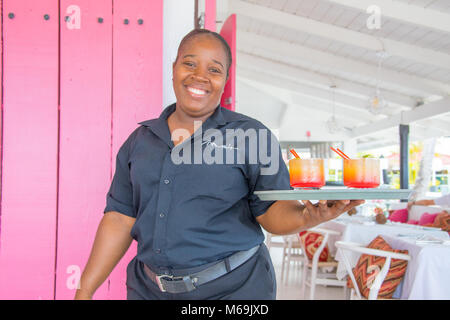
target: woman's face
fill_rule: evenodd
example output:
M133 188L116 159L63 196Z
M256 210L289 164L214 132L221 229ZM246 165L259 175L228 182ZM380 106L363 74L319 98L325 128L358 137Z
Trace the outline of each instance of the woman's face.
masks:
M209 114L213 112L219 103L227 78L227 57L224 49L219 40L210 35L197 35L190 39L181 47L176 61L173 65L173 86L177 101L177 110L184 112L188 116L198 118Z

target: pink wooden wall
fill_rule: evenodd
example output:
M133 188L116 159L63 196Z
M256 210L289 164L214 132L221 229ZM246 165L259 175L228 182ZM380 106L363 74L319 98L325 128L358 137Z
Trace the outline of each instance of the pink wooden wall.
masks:
M72 299L75 293L76 282L87 261L98 224L103 215L107 191L115 169L115 157L119 147L140 121L158 116L162 109L162 30L163 0L95 0L60 0L60 8L57 0L17 0L3 2L3 85L2 162L0 234L0 299ZM125 284L126 266L137 250L134 243L129 251L93 298L98 299L124 299L126 295ZM14 18L9 18L9 13L14 13Z
M55 0L17 0L15 1L3 1L4 72L3 77L4 96L3 115L3 142L0 267L0 299L52 299L54 294L54 278L56 246L56 231L58 131L58 6ZM49 21L43 18L44 14L49 14ZM8 18L9 13L14 13L14 18Z
M205 0L205 29L211 30L212 31L216 31L216 0Z
M236 82L236 15L232 13L227 19L221 29L220 33L222 36L228 43L232 52L232 64L230 69L229 78L225 86L223 94L221 100L221 105L226 108L230 110L235 111L235 102L236 92L235 88Z

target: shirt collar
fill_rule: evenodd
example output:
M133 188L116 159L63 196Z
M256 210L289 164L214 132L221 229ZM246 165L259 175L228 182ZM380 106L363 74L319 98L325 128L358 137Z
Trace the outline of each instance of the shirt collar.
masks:
M159 118L148 120L141 122L139 124L149 128L151 130L164 141L168 143L170 147L173 147L173 143L171 140L170 133L167 122L168 117L175 111L176 107L176 103L173 103L164 109L161 114ZM203 124L203 129L211 128L220 125L224 125L232 120L224 114L224 112L231 112L227 110L224 110L219 104L213 113Z
M159 118L143 121L138 124L148 127L152 129L160 129L161 126L167 126L167 120L170 115L175 111L176 107L176 103L173 103L163 110ZM229 122L224 115L223 108L219 105L214 112L205 122L212 121L219 125L223 125Z

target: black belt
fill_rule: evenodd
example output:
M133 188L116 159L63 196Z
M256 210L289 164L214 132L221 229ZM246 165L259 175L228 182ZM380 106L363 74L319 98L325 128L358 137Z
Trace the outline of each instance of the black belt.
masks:
M261 245L258 245L248 250L240 251L201 271L191 274L183 276L177 276L162 274L164 275L159 275L153 272L148 266L144 264L144 270L149 278L158 285L159 289L163 292L176 293L180 293L192 291L198 286L218 278L233 270L245 262L254 255Z

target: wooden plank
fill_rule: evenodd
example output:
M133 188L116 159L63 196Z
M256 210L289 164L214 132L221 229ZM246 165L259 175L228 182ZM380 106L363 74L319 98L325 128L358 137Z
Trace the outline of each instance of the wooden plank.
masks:
M55 238L57 191L58 72L58 2L53 0L18 0L16 1L3 1L4 45L4 84L3 169L1 216L0 281L0 299L54 299ZM13 19L8 17L9 12L15 14ZM48 15L48 20L44 19L44 15Z
M61 87L59 189L56 289L56 300L73 299L79 278L87 262L99 223L103 215L106 194L110 183L111 157L111 89L112 67L112 4L110 0L61 0L61 74L60 83ZM109 285L105 282L95 293L94 299L106 299Z
M2 183L2 163L3 141L2 137L3 133L3 23L2 18L3 6L3 2L4 1L0 0L0 236L1 234L1 215ZM1 249L1 241L0 243L0 251Z
M216 31L216 0L205 0L205 26L204 28L212 31Z
M113 174L115 170L115 158L120 147L126 139L138 126L139 122L159 116L162 110L162 86L163 80L162 76L163 28L163 0L136 0L131 2L127 0L114 0L113 78L112 159ZM136 254L136 243L134 242L129 250L116 267L110 277L110 284L109 299L126 299L125 283L126 279L126 268L129 262ZM142 24L138 24L138 19L143 19ZM125 19L129 20L128 24L123 23Z
M225 86L224 92L221 99L221 106L233 111L235 110L235 105L236 91L235 87L236 83L236 14L231 14L227 19L221 29L220 33L228 43L231 49L233 59L229 74L229 78Z

